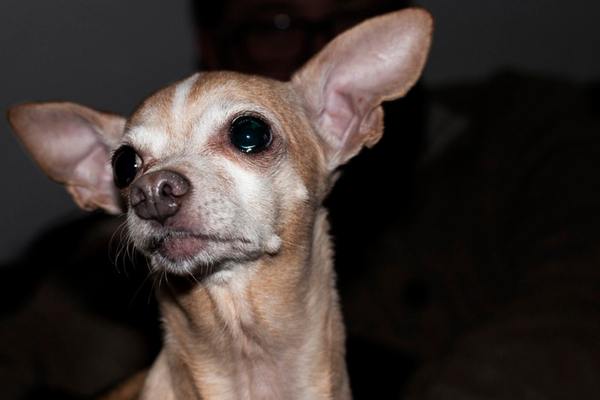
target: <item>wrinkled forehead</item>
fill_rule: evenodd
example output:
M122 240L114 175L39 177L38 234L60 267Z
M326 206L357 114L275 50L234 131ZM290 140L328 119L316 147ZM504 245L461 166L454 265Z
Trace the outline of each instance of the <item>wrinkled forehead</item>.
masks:
M293 93L284 83L263 78L230 72L211 72L209 73L197 73L158 92L146 100L130 118L126 132L126 140L135 144L141 150L160 154L167 148L171 151L178 145L201 145L224 127L237 116L249 113L261 115L279 132L287 131L284 127L290 118L297 118L297 113L291 109L291 104L298 102Z

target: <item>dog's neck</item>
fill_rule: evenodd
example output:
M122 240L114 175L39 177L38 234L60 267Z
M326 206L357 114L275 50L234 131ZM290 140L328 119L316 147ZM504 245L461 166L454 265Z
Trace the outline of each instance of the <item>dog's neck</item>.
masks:
M158 374L163 382L153 382L152 375L147 383L144 398L155 398L149 394L153 391L168 391L176 398L229 399L289 398L306 399L350 399L344 356L344 332L337 296L326 212L321 208L303 238L292 243L284 239L280 253L248 264L238 265L231 270L219 272L204 283L196 283L186 290L178 290L167 284L159 295L165 330L165 343L163 351L157 362L165 364L152 370L163 370ZM169 371L169 382L165 382L164 370Z

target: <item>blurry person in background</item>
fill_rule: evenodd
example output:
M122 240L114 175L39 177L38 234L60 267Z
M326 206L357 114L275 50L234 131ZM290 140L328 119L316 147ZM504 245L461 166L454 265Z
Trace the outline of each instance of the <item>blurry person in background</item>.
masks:
M210 4L194 1L194 8L198 23L200 70L233 70L251 74L262 75L281 80L285 80L311 56L315 54L333 37L365 19L376 15L406 7L408 1L370 0L351 0L347 1L333 0L288 0L258 0L238 1L233 0Z

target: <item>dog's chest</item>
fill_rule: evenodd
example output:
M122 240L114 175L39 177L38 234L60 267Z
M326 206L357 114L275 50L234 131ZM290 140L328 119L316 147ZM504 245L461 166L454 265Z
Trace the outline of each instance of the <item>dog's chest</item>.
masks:
M247 359L239 362L233 383L237 392L236 398L243 399L271 399L294 398L290 392L290 383L286 378L286 371L276 361L254 360Z

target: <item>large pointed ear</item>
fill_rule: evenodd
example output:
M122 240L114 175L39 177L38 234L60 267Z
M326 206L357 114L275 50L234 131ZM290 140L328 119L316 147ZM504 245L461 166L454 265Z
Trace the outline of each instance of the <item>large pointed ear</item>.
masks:
M125 119L119 116L100 112L72 103L29 103L12 107L8 113L8 119L16 134L42 170L52 179L64 185L75 201L82 209L89 210L100 208L114 214L121 212L119 194L113 182L110 154L111 150L119 141L124 131Z
M306 103L310 118L315 122L316 128L323 139L325 147L324 151L330 168L334 169L358 153L363 146L373 146L380 138L383 131L383 117L382 102L402 97L412 87L419 77L424 66L430 46L433 22L429 12L418 8L409 8L370 19L339 35L292 77L292 85L300 92Z

